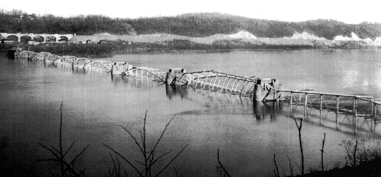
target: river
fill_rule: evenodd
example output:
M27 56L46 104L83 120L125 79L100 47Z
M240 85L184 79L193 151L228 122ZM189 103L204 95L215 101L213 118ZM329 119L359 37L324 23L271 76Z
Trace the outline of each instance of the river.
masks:
M139 138L145 112L147 111L147 145L153 145L168 121L175 116L160 144L158 154L174 149L172 153L158 164L157 171L184 146L189 145L184 151L164 173L163 176L176 176L176 170L179 176L219 176L217 156L217 149L220 149L220 160L232 176L273 176L274 163L272 158L275 153L281 175L290 174L288 156L291 160L294 173L299 173L300 155L298 131L294 121L290 116L286 103L276 107L273 103L254 105L249 98L240 99L236 96L224 95L197 90L185 89L175 91L159 83L131 78L112 77L108 74L87 74L74 72L20 59L8 60L3 53L0 58L0 136L6 145L0 152L5 166L1 169L14 168L25 168L39 174L49 174L49 169L57 168L52 163L42 162L35 163L37 159L52 158L50 154L36 143L58 147L59 113L60 103L63 102L63 146L68 148L71 142L77 141L67 158L72 158L85 146L91 144L84 156L77 163L78 168L87 168L86 172L87 176L108 176L108 171L112 166L110 155L111 151L102 144L107 145L122 153L132 161L140 160L142 156L133 141L120 126L125 126ZM103 60L118 61L125 61L132 65L156 68L166 71L170 68L184 68L188 71L211 69L237 75L276 78L287 89L313 89L317 91L352 94L369 95L381 98L381 51L376 49L366 50L325 50L237 51L222 53L201 53L119 55ZM339 145L343 139L365 139L371 142L380 140L380 126L376 126L378 133L363 133L355 135L350 131L343 131L319 125L305 120L302 129L302 136L306 169L319 169L320 161L320 150L324 132L327 136L325 147L325 167L329 168L345 164L344 149ZM123 161L123 166L131 175L135 172Z

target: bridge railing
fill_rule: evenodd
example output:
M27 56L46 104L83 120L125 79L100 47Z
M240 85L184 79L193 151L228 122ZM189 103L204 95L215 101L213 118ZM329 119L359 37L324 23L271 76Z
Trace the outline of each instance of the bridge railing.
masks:
M309 91L285 90L277 90L278 94L280 94L282 102L289 105L291 114L297 113L302 118L307 118L316 117L321 120L331 120L337 124L344 123L354 127L357 132L357 128L365 127L361 126L367 124L371 125L366 129L372 130L376 124L376 122L381 120L381 102L375 99L371 96L354 95L330 93ZM360 127L358 123L362 121L361 125Z
M375 99L371 96L354 95L342 94L330 93L320 92L306 91L284 90L277 90L278 93L282 95L283 101L293 105L308 107L312 107L320 110L324 109L332 111L339 113L351 113L359 117L367 117L371 116L378 117L380 116L378 108L381 104Z

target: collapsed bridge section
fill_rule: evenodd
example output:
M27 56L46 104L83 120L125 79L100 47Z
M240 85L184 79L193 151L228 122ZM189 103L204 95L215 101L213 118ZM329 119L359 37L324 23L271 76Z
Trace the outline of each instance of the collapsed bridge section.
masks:
M59 56L45 52L37 53L30 51L19 51L17 55L32 61L42 61L46 64L51 64L57 67L70 69L74 71L78 71L87 73L91 72L106 73L110 73L112 77L118 75L152 80L165 83L172 86L184 85L192 87L195 89L204 90L213 92L226 93L232 95L238 95L241 97L249 97L257 101L279 100L280 96L277 91L282 86L277 83L275 79L266 79L253 77L240 76L212 70L208 70L188 72L181 68L175 68L169 69L169 72L165 72L158 69L147 67L141 67L133 66L125 62L115 62L100 60L92 60L84 58L79 58L72 56Z
M213 92L229 93L233 95L239 95L245 97L251 97L254 90L255 83L256 84L258 80L254 77L249 77L239 76L212 70L205 70L203 71L199 71L187 73L184 73L180 78L175 80L175 84L183 84L190 85L198 89L209 90Z
M191 86L196 89L208 90L212 92L228 93L232 95L238 95L241 97L253 97L257 101L275 100L278 99L276 90L282 86L277 83L275 79L265 79L257 78L254 76L250 77L242 76L211 70L207 70L190 72L186 73L184 69L170 69L167 75L166 80L166 84L177 85L184 85Z
M191 72L186 73L183 69L179 72L172 69L168 74L166 80L166 84L177 85L184 85L191 86L196 89L208 90L214 92L228 93L232 95L238 95L242 97L254 97L255 100L260 101L270 100L277 99L276 90L280 88L275 79L265 79L257 78L254 76L250 77L242 76L220 72L212 70L207 70Z
M251 99L244 99L254 104L254 108L257 101L280 101L289 105L291 116L294 118L300 118L314 120L309 118L318 118L319 122L329 122L324 126L332 127L330 123L335 123L335 129L344 129L353 128L354 132L361 131L371 131L375 132L377 124L381 121L381 100L368 96L352 95L318 92L311 90L290 90L282 89L275 79L267 79L252 77L240 76L212 70L207 70L191 72L187 72L181 68L173 68L166 72L154 68L133 66L125 62L115 62L100 60L92 60L85 58L79 58L72 56L59 56L45 52L36 53L31 51L16 51L17 56L32 61L41 61L46 66L51 65L61 69L67 69L78 72L91 73L105 73L110 74L113 79L114 76L129 77L133 77L140 81L155 81L166 84L166 93L169 95L178 93L185 95L188 88L192 88L205 95L222 94L230 99L230 95L240 95L235 97L242 101L241 97L246 97Z

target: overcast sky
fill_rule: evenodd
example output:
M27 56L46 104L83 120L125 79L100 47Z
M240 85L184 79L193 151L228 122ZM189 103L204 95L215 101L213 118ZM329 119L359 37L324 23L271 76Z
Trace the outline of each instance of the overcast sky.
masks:
M186 13L205 12L217 12L253 18L286 21L304 21L312 19L333 19L347 23L356 24L364 21L381 23L381 0L280 0L206 0L107 0L59 0L26 0L4 1L0 5L1 9L6 10L18 9L28 13L33 13L42 15L49 14L66 17L75 16L82 14L87 15L91 14L102 15L110 17L131 18L147 17L166 16L172 16Z

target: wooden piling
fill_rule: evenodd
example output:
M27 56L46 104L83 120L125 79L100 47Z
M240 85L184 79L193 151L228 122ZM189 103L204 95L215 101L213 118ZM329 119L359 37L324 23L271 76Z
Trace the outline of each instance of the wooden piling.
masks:
M278 106L279 102L278 92L275 88L274 93L274 99L276 102Z
M353 98L353 117L354 131L356 135L357 132L357 98L355 95Z
M307 118L307 110L306 110L308 102L308 93L305 93L304 107L304 118Z
M375 128L375 124L376 125L374 121L375 119L374 115L374 111L375 107L374 98L371 98L371 111L370 115L371 119L371 131L373 131L373 125Z
M323 94L320 94L320 108L319 106L320 114L320 124L322 121L322 117L323 103Z
M247 81L246 86L244 93L246 96L247 90L249 87L248 87L250 82L248 82ZM255 85L254 83L253 86Z
M290 103L289 101L290 107L290 115L292 115L292 99L293 101L292 90L290 93Z
M374 103L374 118L376 121L377 117L377 103Z
M374 122L374 130L376 128L377 122L377 103L375 102L373 102L374 106L374 108L373 112L374 110L373 114L374 120L373 118Z
M234 80L236 81L233 81L230 91L232 94L233 90L235 90L234 86L237 84L238 84L239 80Z
M223 79L224 78L219 77L219 80L217 85L220 86L220 84ZM221 89L222 89L222 88L221 87ZM217 88L217 90L218 90L218 89Z
M228 79L227 85L226 83L225 91L227 91L230 81L230 76Z
M336 96L336 121L335 119L336 125L338 123L339 111L340 107L339 109L340 103L340 96Z
M206 78L203 82L204 84L202 88L203 89L205 89L205 87L208 83L208 80L210 73L207 73Z
M237 89L239 88L240 80L237 80L237 83L234 89L235 89L236 92L241 92Z
M243 81L243 83L240 93L239 97L240 96L241 97L243 93L244 88L247 86L247 81Z
M218 78L219 80L218 74L215 78L215 80L213 84L213 87L210 89L213 90L216 85ZM217 89L218 91L218 88Z
M264 100L266 96L266 86L263 81L259 80L258 80L254 87L254 97L255 101L264 101Z

